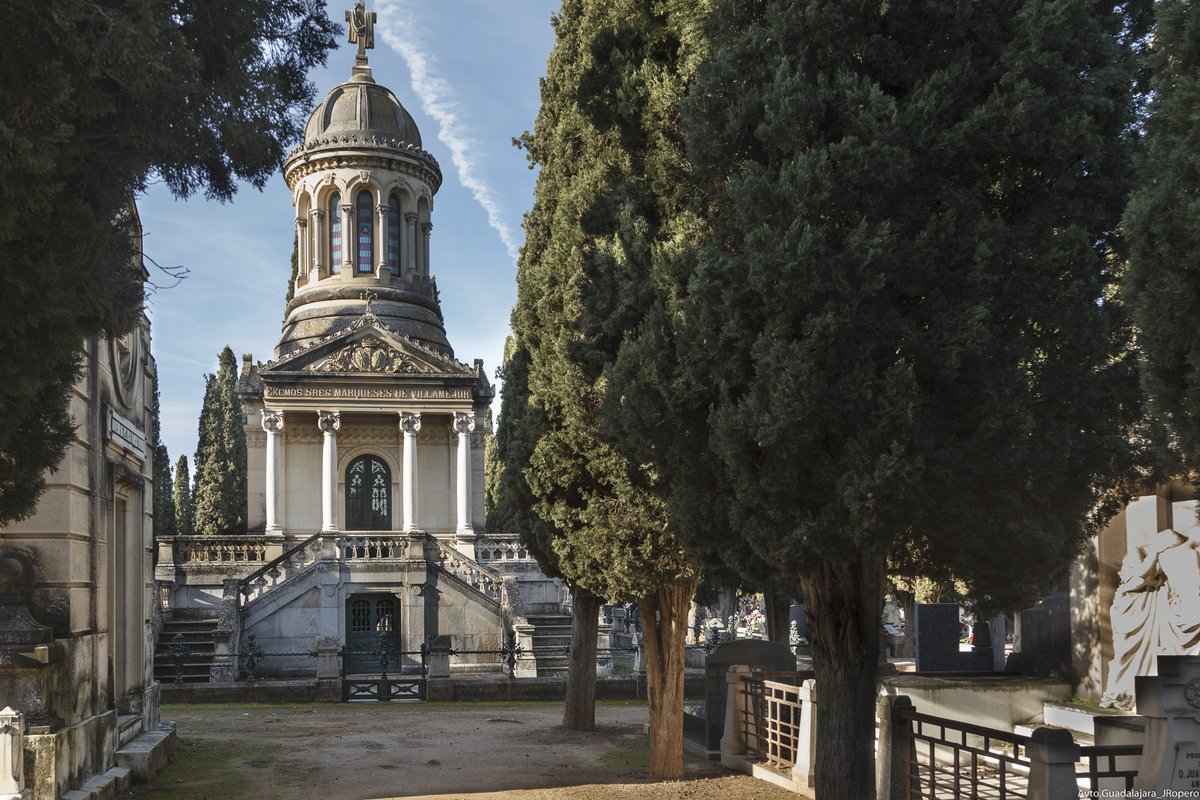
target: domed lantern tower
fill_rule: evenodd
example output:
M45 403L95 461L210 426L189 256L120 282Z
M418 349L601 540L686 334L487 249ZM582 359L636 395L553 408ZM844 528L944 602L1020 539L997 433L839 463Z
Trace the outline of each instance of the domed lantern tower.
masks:
M297 271L274 361L256 366L246 356L238 389L248 418L248 526L284 540L302 539L318 531L424 531L472 556L477 524L483 516L483 430L494 391L478 359L472 367L456 360L446 334L429 256L433 198L443 179L436 159L424 150L416 124L392 91L375 81L365 51L373 46L374 15L360 3L347 16L350 40L359 46L351 77L331 90L310 115L302 145L288 155L283 169L295 206Z

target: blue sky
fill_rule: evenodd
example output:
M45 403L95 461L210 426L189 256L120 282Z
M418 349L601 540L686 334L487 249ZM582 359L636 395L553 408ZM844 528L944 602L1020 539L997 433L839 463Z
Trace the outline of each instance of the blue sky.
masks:
M437 158L445 176L432 213L431 272L437 277L448 336L459 360L483 359L490 374L499 365L515 295L515 257L523 238L521 219L532 203L535 173L529 170L523 153L512 146L511 138L532 127L539 103L539 81L554 39L549 19L560 3L550 0L448 0L434 4L417 0L375 0L367 5L378 13L375 49L368 53L375 79L393 90L418 123L425 148ZM161 186L154 186L139 202L147 256L163 266L185 265L191 273L180 285L153 293L148 303L162 402L162 435L174 464L181 453L192 460L205 373L215 371L219 352L228 343L237 356L251 352L256 361L270 360L281 328L295 218L285 182L278 174L261 193L246 185L231 203L206 202L202 197L178 202ZM355 48L346 42L328 58L327 67L311 75L319 98L349 76ZM332 1L328 13L339 23L352 0ZM170 283L168 278L150 267L154 282Z

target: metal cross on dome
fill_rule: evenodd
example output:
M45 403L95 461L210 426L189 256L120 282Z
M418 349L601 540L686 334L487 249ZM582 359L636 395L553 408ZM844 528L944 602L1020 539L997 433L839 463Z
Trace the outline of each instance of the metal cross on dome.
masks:
M348 29L348 42L358 44L357 60L366 62L366 49L374 49L374 25L377 19L377 12L367 12L364 0L359 0L351 10L345 12L345 18Z

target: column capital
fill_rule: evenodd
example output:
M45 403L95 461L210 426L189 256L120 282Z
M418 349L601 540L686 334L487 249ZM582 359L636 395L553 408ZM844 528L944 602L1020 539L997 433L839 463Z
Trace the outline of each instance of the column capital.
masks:
M340 412L336 411L318 411L318 428L325 433L332 434L340 429Z
M452 421L453 429L460 435L467 435L474 431L476 426L474 415L466 412L454 412L453 423Z
M415 435L421 429L421 416L420 412L402 412L399 412L399 426L402 432Z
M409 212L405 213L404 217L406 221L411 224L416 222L419 216L414 212Z
M351 204L346 204L342 204L340 207L341 212L345 215L351 215L355 207Z
M270 434L276 434L283 430L284 426L284 411L264 409L261 422L263 430Z
M314 208L309 211L310 216L315 220L320 221L324 216L324 210L320 208Z
M426 222L421 224L420 228L423 233L427 235L431 232L433 228L433 224L430 222Z
M297 226L301 229L306 229L308 224L308 220L302 217L297 217L296 222Z
M385 204L378 204L376 207L377 214L381 217L386 217L388 210L388 206Z

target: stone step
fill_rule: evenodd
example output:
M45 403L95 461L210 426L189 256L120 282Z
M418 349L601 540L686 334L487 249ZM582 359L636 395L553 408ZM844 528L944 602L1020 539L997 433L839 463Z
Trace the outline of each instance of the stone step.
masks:
M174 751L176 740L175 723L162 723L157 729L144 732L116 752L116 761L119 767L129 771L138 781L149 782L168 763Z
M1080 704L1057 702L1045 702L1043 708L1042 718L1045 726L1061 728L1090 737L1095 737L1095 718L1100 717L1128 716L1128 712L1094 707Z

